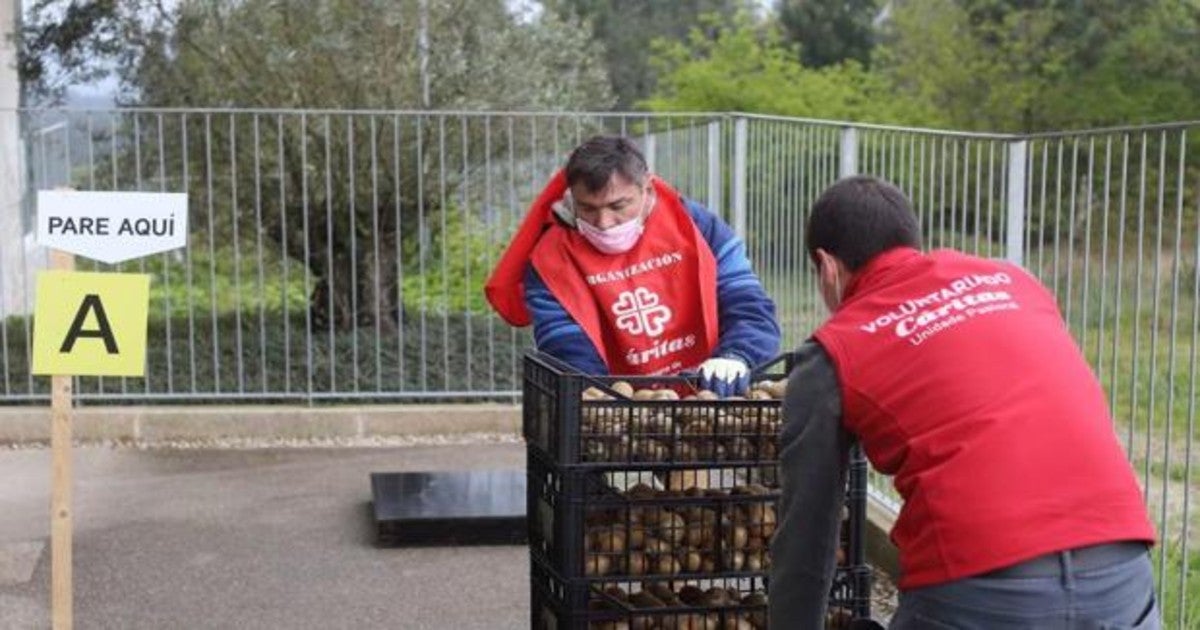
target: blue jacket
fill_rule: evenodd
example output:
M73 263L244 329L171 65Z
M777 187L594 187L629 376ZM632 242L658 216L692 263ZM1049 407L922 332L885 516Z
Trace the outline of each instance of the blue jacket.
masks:
M719 340L713 357L739 358L753 368L778 354L781 335L773 301L767 295L752 268L742 241L725 222L698 203L685 199L685 206L717 261L717 284ZM609 371L596 349L581 327L560 304L530 264L526 267L525 284L525 301L532 316L535 342L538 349L570 364L584 373L604 375Z

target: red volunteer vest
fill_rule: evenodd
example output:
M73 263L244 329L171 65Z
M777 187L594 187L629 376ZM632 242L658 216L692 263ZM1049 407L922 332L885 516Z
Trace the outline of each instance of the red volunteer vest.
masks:
M552 220L549 205L561 198L567 187L560 171L539 196L485 287L488 299L505 320L515 325L528 325L530 318L523 301L523 266L530 262L558 301L590 338L611 374L647 375L673 373L693 368L709 358L718 341L715 257L675 191L659 179L652 179L657 203L647 218L643 234L629 253L610 255L599 252L578 233Z
M1135 475L1116 437L1103 391L1066 329L1052 295L1020 268L944 250L924 255L908 248L889 251L868 264L848 287L844 303L814 335L831 357L841 382L844 425L860 439L873 466L894 477L894 485L905 501L891 536L900 553L903 590L932 585L997 569L1058 550L1122 540L1153 541L1154 535Z

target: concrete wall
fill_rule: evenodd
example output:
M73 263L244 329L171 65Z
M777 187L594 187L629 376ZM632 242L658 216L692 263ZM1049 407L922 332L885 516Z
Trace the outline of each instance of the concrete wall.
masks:
M490 404L464 404L460 405L413 405L342 407L241 406L151 407L77 407L73 415L74 439L85 442L142 442L149 443L246 441L282 442L301 440L319 440L328 441L480 433L503 434L518 438L521 432L521 408L516 405ZM0 444L46 443L49 439L50 412L47 406L0 407Z

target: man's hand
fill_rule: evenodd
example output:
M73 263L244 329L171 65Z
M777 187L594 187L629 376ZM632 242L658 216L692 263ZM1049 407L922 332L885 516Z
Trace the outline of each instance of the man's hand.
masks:
M710 390L722 398L733 395L741 395L748 389L749 381L749 368L746 363L738 359L726 358L711 358L702 363L699 369L699 384L702 389Z

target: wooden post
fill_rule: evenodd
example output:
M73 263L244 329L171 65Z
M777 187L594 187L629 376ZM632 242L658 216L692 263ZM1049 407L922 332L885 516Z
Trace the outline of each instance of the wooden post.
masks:
M73 625L72 552L72 412L73 400L72 383L73 377L69 375L52 375L51 424L52 474L51 529L52 629L57 630L71 630ZM73 271L75 258L72 254L51 249L50 256L50 269L55 270Z

